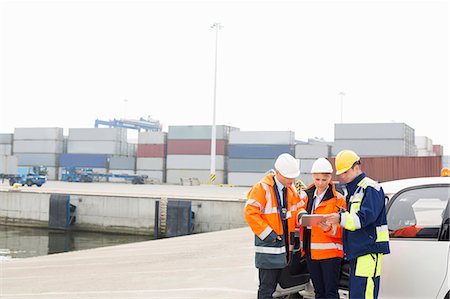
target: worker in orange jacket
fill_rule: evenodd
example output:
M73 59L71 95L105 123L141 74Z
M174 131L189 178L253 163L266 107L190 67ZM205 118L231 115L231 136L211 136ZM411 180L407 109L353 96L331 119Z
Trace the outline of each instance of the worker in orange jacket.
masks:
M342 237L342 229L339 224L327 224L325 219L317 224L308 224L301 220L303 215L310 214L317 215L338 212L339 208L345 209L346 203L344 196L336 191L333 182L331 181L333 169L331 164L326 158L319 158L314 163L311 170L313 182L307 189L302 192L301 197L303 204L298 214L299 222L302 226L300 232L302 251L302 255L305 257L315 292L315 298L339 298L338 292L341 263L344 255Z
M244 217L255 235L255 264L259 271L259 278L258 299L266 299L271 298L276 288L282 269L287 266L287 261L289 254L293 249L293 236L295 232L300 199L295 187L293 184L295 179L300 173L298 161L291 154L284 153L279 156L275 163L275 171L268 174L255 184L247 195L247 199L244 211Z

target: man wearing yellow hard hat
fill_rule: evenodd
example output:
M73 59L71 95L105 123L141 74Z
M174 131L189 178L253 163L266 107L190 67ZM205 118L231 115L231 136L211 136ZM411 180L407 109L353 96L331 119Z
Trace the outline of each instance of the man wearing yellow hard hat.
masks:
M375 181L371 179L362 171L360 157L354 152L350 150L343 150L336 155L335 163L336 173L340 182L346 184L347 195L346 196L347 210L327 215L327 222L331 224L340 224L343 228L343 242L345 258L349 261L350 266L349 289L350 298L377 298L379 292L382 255L390 252L384 193L380 185Z

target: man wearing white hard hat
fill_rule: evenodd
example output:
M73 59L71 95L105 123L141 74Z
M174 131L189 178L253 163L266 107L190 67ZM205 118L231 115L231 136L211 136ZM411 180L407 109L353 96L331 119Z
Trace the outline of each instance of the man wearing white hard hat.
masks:
M276 288L282 269L287 266L289 252L293 250L291 243L295 230L300 199L294 184L295 179L300 173L298 160L288 153L283 153L276 160L275 165L275 171L269 173L253 186L247 196L247 200L244 210L244 217L255 235L255 264L259 271L259 278L258 299L266 299L271 298Z
M304 190L301 195L301 199L304 204L300 209L298 217L301 225L300 234L300 238L302 246L302 254L305 258L314 288L316 299L327 298L339 298L338 290L341 264L344 254L343 250L342 229L339 224L327 224L325 218L321 219L321 215L338 212L339 208L343 209L347 208L344 196L336 191L334 184L331 182L333 169L331 163L325 158L319 158L313 163L311 171L313 183ZM315 215L318 217L309 217L309 215Z

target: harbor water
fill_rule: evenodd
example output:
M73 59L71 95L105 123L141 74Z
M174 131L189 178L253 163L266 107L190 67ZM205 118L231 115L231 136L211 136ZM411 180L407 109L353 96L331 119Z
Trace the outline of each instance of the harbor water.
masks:
M153 239L153 236L145 236L121 234L117 234L90 232L68 231L34 228L16 227L0 225L0 259L21 258L25 258L72 251L82 250L115 245L145 241Z

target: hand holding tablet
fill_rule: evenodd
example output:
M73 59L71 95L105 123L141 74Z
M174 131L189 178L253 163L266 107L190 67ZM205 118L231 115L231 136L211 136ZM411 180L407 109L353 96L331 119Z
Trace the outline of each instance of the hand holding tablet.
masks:
M303 215L300 222L301 224L301 226L318 226L319 223L324 222L326 221L325 215L315 214L309 215L311 214L306 214L308 215Z

